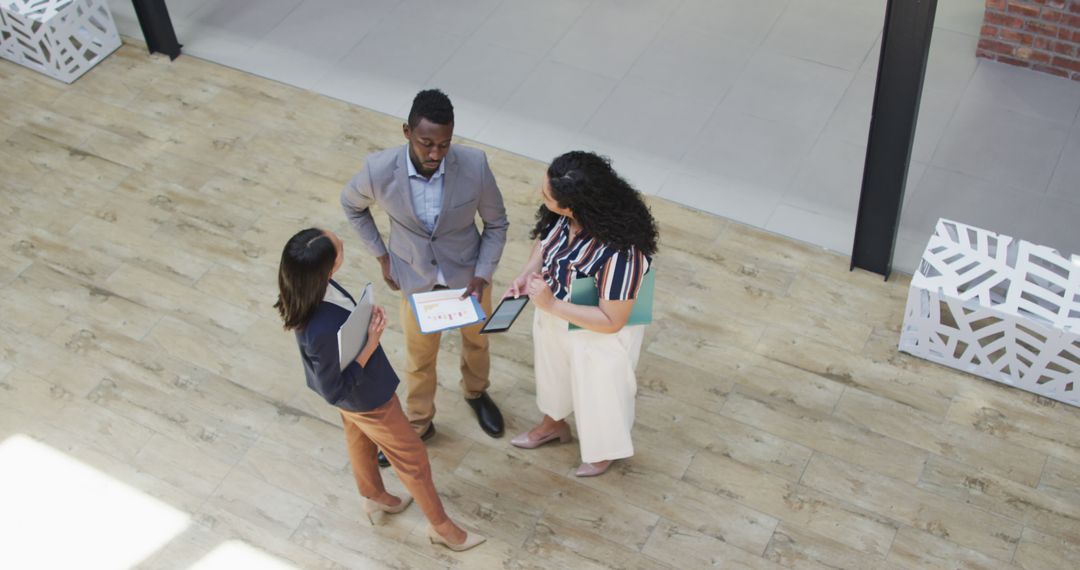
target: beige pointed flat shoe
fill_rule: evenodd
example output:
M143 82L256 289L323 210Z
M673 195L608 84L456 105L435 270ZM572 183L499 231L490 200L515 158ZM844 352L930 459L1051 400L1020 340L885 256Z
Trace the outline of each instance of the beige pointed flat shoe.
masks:
M531 430L522 433L512 438L510 443L516 447L527 449L534 449L557 439L562 443L567 443L572 441L572 437L569 425L563 422L560 427L553 432L543 437L536 439L530 437Z
M607 471L614 462L614 460L608 460L606 461L591 463L582 463L577 470L575 474L578 477L592 477L601 475Z

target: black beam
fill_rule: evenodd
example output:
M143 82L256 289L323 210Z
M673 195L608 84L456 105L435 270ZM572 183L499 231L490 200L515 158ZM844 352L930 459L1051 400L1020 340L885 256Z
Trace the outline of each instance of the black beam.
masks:
M159 52L168 55L172 61L181 54L181 46L177 38L164 0L133 0L134 8L148 48L151 53Z
M877 77L850 269L860 268L889 277L912 149L924 77L931 39L937 0L888 0L882 38Z

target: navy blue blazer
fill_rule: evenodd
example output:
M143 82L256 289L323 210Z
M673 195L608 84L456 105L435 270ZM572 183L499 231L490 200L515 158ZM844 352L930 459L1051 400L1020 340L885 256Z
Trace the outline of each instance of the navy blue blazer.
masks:
M331 302L323 301L317 308L307 324L295 332L304 366L308 386L323 397L330 404L348 411L359 412L370 411L388 402L393 395L399 380L381 346L372 354L365 367L353 360L344 370L340 370L337 332L350 315L349 311ZM353 300L352 296L331 279L330 284Z

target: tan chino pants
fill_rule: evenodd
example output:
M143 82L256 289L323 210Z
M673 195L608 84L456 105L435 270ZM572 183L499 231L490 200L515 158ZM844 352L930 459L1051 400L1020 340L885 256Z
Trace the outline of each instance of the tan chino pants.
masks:
M431 423L435 413L435 404L437 359L442 333L422 334L414 312L407 296L402 295L400 309L400 317L404 331L406 350L406 365L402 373L407 386L406 409L411 424L416 433L423 433ZM478 397L489 388L490 359L487 336L479 333L482 327L481 323L459 329L462 342L460 365L462 390L466 399ZM485 287L480 303L486 315L491 316L491 285Z

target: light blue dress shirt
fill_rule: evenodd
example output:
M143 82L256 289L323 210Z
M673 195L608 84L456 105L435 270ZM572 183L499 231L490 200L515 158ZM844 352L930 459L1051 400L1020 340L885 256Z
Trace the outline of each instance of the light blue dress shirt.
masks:
M442 207L445 165L445 159L441 161L435 173L428 179L418 173L408 153L408 144L405 149L412 203L417 216L429 233L434 231Z
M404 150L406 158L412 203L417 217L429 233L433 233L442 207L445 169L445 158L441 161L435 173L434 172L429 180L418 173L409 155L409 146L405 145ZM446 286L446 280L441 268L438 268L437 283L442 286Z

